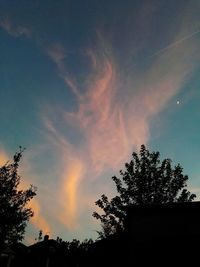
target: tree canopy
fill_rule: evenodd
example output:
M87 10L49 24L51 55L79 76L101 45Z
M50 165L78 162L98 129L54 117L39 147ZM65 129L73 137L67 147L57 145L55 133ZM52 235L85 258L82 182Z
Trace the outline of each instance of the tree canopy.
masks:
M20 146L19 152L16 152L11 163L7 162L5 165L0 168L0 246L2 246L6 243L11 244L16 242L22 240L25 232L25 228L28 220L33 216L33 212L31 208L27 208L26 205L36 194L36 189L32 184L28 189L24 190L19 190L18 187L19 186L21 177L18 173L19 163L22 156L23 151Z
M156 203L163 204L161 203L176 202L191 202L197 195L192 194L186 189L187 185L188 176L183 174L183 169L180 164L173 167L171 159L167 158L161 161L159 152L151 152L142 144L139 153L133 152L131 161L129 163L125 163L125 171L120 170L120 178L113 176L112 179L115 183L118 195L109 200L107 196L103 194L100 199L95 202L96 205L102 209L104 213L102 215L96 212L92 213L95 218L101 221L102 230L98 232L100 237L103 238L115 233L119 230L123 230L124 217L126 216L125 207L131 205L136 205Z

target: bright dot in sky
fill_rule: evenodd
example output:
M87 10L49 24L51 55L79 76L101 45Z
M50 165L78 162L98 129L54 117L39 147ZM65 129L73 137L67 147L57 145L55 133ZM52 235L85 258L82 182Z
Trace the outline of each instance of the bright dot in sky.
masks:
M180 101L178 99L176 103L177 103L178 106L180 103Z

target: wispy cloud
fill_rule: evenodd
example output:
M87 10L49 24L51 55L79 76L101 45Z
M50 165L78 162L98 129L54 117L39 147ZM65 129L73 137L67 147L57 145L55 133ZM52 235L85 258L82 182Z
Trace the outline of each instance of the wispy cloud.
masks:
M30 184L32 184L37 188L36 195L27 205L29 207L33 209L34 215L30 220L30 224L34 225L36 229L41 230L44 232L42 233L47 233L52 232L52 228L51 226L45 217L44 207L45 206L41 205L42 194L43 194L47 193L44 191L42 186L41 185L38 191L38 184L37 184L39 179L35 173L34 170L33 163L32 163L35 157L37 157L40 152L41 154L41 149L36 148L29 151L25 151L20 165L19 173L21 177L21 180L19 185L20 189L25 190L30 187Z
M77 208L80 182L84 175L85 167L85 161L80 156L79 151L70 144L65 136L56 129L50 120L46 116L42 119L44 119L45 124L48 131L48 138L50 141L54 151L59 151L58 156L58 160L60 163L60 171L56 180L56 188L54 188L54 194L57 199L55 209L53 209L54 216L59 220L61 224L65 225L69 229L73 229L77 228L77 215L78 213Z
M92 63L93 68L91 73L85 78L87 86L81 93L75 80L71 84L71 77L67 71L66 56L66 52L62 45L52 46L48 53L51 58L55 63L61 76L66 82L68 86L77 97L77 110L73 112L69 112L65 110L58 111L62 114L59 118L64 125L77 130L82 137L84 141L77 145L70 143L70 141L60 128L56 128L54 119L50 118L47 113L45 115L47 119L46 124L48 131L48 135L62 145L60 148L64 165L63 169L64 175L60 173L61 188L60 201L64 202L66 206L63 210L67 215L63 217L66 224L69 228L77 224L76 218L77 207L84 209L85 202L80 199L88 198L82 195L79 186L82 182L94 181L111 170L117 170L122 163L126 161L133 149L137 149L142 143L148 143L150 136L149 132L151 119L166 107L169 102L181 89L190 76L195 66L193 63L197 52L198 45L194 42L190 43L182 43L180 48L177 44L170 47L155 57L154 57L147 70L123 76L119 72L120 65L114 59L114 55L89 49L89 57ZM54 110L54 117L57 111Z
M48 186L51 197L40 184L40 197L30 202L35 214L30 223L46 232L53 232L54 230L48 219L57 220L69 229L76 229L79 225L80 213L84 215L84 210L88 210L88 201L95 199L95 193L105 190L104 179L102 179L107 173L115 173L129 157L132 151L139 148L142 143L148 143L150 136L150 120L166 107L169 102L181 89L190 76L195 66L198 44L194 42L181 42L181 46L177 43L158 53L149 60L149 68L142 70L122 75L120 63L110 49L100 49L101 51L89 48L85 52L91 63L91 72L85 77L84 90L81 89L77 80L68 73L67 50L60 44L51 45L47 48L46 53L56 65L58 75L65 81L67 88L76 96L77 106L73 112L52 107L45 109L42 115L48 142L54 152L59 155L57 159L60 163L60 169L57 173L56 179ZM25 175L32 184L40 180L33 175L32 166L26 161ZM66 130L66 126L80 135L82 139L77 143L71 141ZM6 154L2 152L0 156L0 163L7 160ZM2 26L10 32L12 28L8 22ZM44 210L44 204L52 206L48 210L48 217ZM95 192L90 192L97 180L99 189L95 188ZM58 119L62 122L58 127L57 123ZM16 31L15 36L19 36L20 32ZM25 31L20 33L26 35ZM86 190L87 185L90 190Z
M39 201L35 199L33 199L30 204L30 206L33 210L34 211L34 215L31 219L30 221L38 230L42 230L44 234L45 233L52 233L52 232L51 228L49 224L43 215L43 210L42 212L41 207Z
M78 205L79 207L78 200L78 196L80 180L84 175L84 167L81 160L70 158L72 159L65 159L66 165L67 165L66 170L67 171L64 171L62 184L61 195L63 206L64 206L60 213L60 216L58 217L63 224L67 226L68 229L76 229L77 227L77 223Z
M74 80L68 72L66 67L65 60L67 60L67 54L63 46L59 43L51 45L50 46L46 48L46 52L56 65L58 69L59 73L59 74L64 80L66 84L72 91L76 96L76 97L80 97L80 94L77 88L76 82Z
M184 42L190 39L195 36L195 35L200 34L200 30L197 30L183 37L182 38L175 41L162 48L150 56L151 57L153 57L163 53L164 52L174 47L179 45Z
M14 23L10 18L6 17L5 17L1 19L0 20L0 27L4 29L7 33L14 37L24 36L29 38L31 37L31 33L30 29L27 28L27 27L20 25L18 25L14 24Z

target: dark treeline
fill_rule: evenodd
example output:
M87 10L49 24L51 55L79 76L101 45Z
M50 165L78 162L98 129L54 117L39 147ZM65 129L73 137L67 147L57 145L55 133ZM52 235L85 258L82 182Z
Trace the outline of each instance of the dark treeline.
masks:
M104 194L96 201L96 205L102 210L102 215L94 211L93 216L101 222L101 229L97 240L87 239L82 242L76 239L65 241L59 237L55 240L43 235L41 229L33 245L25 246L22 241L24 236L27 223L34 214L32 208L27 208L27 204L36 194L36 188L32 185L25 190L18 190L21 178L18 173L19 164L24 150L20 148L15 154L12 162L8 162L0 168L0 267L31 266L45 267L78 266L140 266L152 264L158 266L171 265L172 261L177 264L191 262L196 259L198 243L200 238L199 228L200 218L200 202L192 202L196 196L187 190L188 176L183 174L183 168L178 164L173 167L171 159L161 160L159 152L151 152L142 144L139 153L133 152L130 162L125 164L125 170L120 170L120 178L113 176L113 180L117 189L116 196L110 199ZM166 260L160 261L160 257Z

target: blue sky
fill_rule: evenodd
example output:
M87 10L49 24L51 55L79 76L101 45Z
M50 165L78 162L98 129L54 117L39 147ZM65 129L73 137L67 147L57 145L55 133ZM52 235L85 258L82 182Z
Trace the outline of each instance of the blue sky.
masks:
M37 196L31 204L36 214L28 226L25 240L28 244L33 242L40 229L52 237L60 236L65 240L91 238L96 238L99 225L91 215L96 208L94 202L104 193L111 197L116 193L111 180L112 175L116 175L130 157L132 152L138 149L143 142L149 149L161 151L161 157L171 157L174 163L180 162L184 169L184 173L189 175L188 187L198 195L200 190L199 150L200 144L199 134L200 126L200 80L199 76L200 66L200 2L196 0L186 1L159 0L121 1L73 0L51 1L6 1L0 0L0 115L1 119L0 136L0 160L2 164L13 155L19 145L26 147L21 168L23 187L34 183L38 188Z

